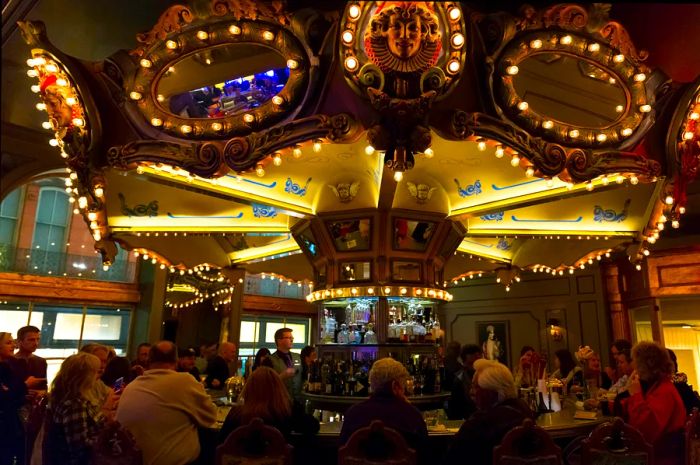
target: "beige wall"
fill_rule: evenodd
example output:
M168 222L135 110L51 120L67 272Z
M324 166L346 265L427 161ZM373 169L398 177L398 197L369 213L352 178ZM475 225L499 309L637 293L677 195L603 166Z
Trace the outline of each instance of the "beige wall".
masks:
M600 272L596 267L567 276L556 277L549 275L527 273L520 283L513 283L510 292L506 292L503 285L495 283L494 278L487 278L470 280L448 289L454 296L453 301L442 306L441 310L447 341L455 340L463 344L477 342L476 322L497 321L507 321L509 325L509 340L507 344L508 359L511 366L517 362L522 345L530 345L552 357L553 352L561 348L567 348L573 352L581 345L588 345L601 355L603 363L607 363L609 339L608 318L606 314ZM549 318L559 319L564 338L556 342L550 335L546 323Z

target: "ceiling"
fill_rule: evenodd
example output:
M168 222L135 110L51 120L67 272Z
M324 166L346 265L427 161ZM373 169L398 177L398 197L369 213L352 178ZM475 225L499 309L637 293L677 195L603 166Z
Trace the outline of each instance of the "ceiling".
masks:
M275 273L292 280L313 279L313 268L291 234L296 226L310 219L358 215L377 209L400 212L409 218L426 216L460 224L467 232L445 267L445 282L513 266L523 269L567 271L596 262L609 253L628 253L629 243L639 238L653 214L665 178L634 184L613 177L595 180L591 186L533 177L524 160L518 162L509 154L500 158L496 143L479 144L472 140L450 140L432 131L432 154L418 154L413 170L406 171L401 182L394 181L379 152L367 153L367 132L363 132L350 141L323 144L318 152L311 141L299 144L301 155L281 150L281 165L266 160L263 174L229 172L214 180L201 178L165 164L142 163L138 170L106 170L106 214L111 236L127 248L158 257L167 266L190 268L204 264L220 267L241 266L254 273ZM31 91L25 63L31 52L14 25L15 20L38 19L45 22L49 38L65 54L96 63L122 49L134 49L136 33L150 29L171 2L153 0L148 2L69 2L65 0L9 1L3 5L2 108L2 195L38 175L61 171L65 165L57 150L47 144L50 134L40 128L45 115L32 109L38 98ZM700 74L700 50L695 29L700 22L700 5L614 4L609 16L625 26L637 48L651 52L646 65L659 69L678 83L690 82ZM591 78L575 65L567 68L524 67L516 86L532 93L531 105L547 111L558 105L562 119L583 118L605 127L615 116L610 110L621 94L603 78ZM678 229L668 228L651 250L696 244L700 241L700 185L689 185L687 211ZM325 95L317 107L335 105L339 111L353 112L358 105L347 94ZM573 103L555 94L562 82L570 83L581 100ZM344 202L337 193L341 184L352 185L355 196ZM560 78L554 86L542 86L545 77L555 75ZM519 5L506 2L498 7L515 14ZM343 2L331 2L323 8L342 10ZM289 2L290 6L301 8L314 2ZM486 12L490 4L472 4L475 9ZM599 89L585 88L588 79ZM554 60L551 66L558 67L565 60Z

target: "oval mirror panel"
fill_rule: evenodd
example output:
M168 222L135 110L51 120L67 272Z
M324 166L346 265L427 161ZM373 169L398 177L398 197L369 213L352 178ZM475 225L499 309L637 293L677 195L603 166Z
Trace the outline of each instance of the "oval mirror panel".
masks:
M527 102L530 109L544 118L552 119L568 125L589 128L604 128L613 124L620 118L627 107L627 98L624 89L609 72L586 60L558 53L545 52L532 55L518 63L518 72L513 78L513 86L520 99Z
M222 45L201 50L185 57L168 68L157 83L157 99L165 111L177 116L193 118L221 118L244 112L257 107L270 100L283 89L289 77L289 71L284 57L276 51L265 46L248 43Z

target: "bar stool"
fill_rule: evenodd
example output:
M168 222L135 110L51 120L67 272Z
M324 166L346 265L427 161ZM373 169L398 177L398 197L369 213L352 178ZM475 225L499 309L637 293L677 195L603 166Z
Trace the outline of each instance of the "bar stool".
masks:
M505 435L500 445L493 449L493 465L562 465L562 457L561 448L556 445L547 431L535 424L533 420L527 418L521 426L516 427Z
M358 429L349 438L347 444L341 447L338 452L338 465L416 465L416 451L409 447L402 435L392 428L385 427L381 420L374 420L369 426Z
M262 418L253 418L249 424L235 429L226 439L223 444L216 448L215 465L242 465L263 463L267 465L291 465L293 447L287 443L285 438L278 429L264 424Z

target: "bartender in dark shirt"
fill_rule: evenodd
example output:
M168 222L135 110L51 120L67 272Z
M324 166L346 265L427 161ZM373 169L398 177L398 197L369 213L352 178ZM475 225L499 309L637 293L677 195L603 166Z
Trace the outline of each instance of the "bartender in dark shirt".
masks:
M288 328L280 328L275 333L275 342L277 349L269 358L273 365L273 369L279 373L284 383L293 402L295 408L300 406L302 401L301 397L303 381L302 378L302 363L300 355L291 351L294 339L292 335L292 329Z

